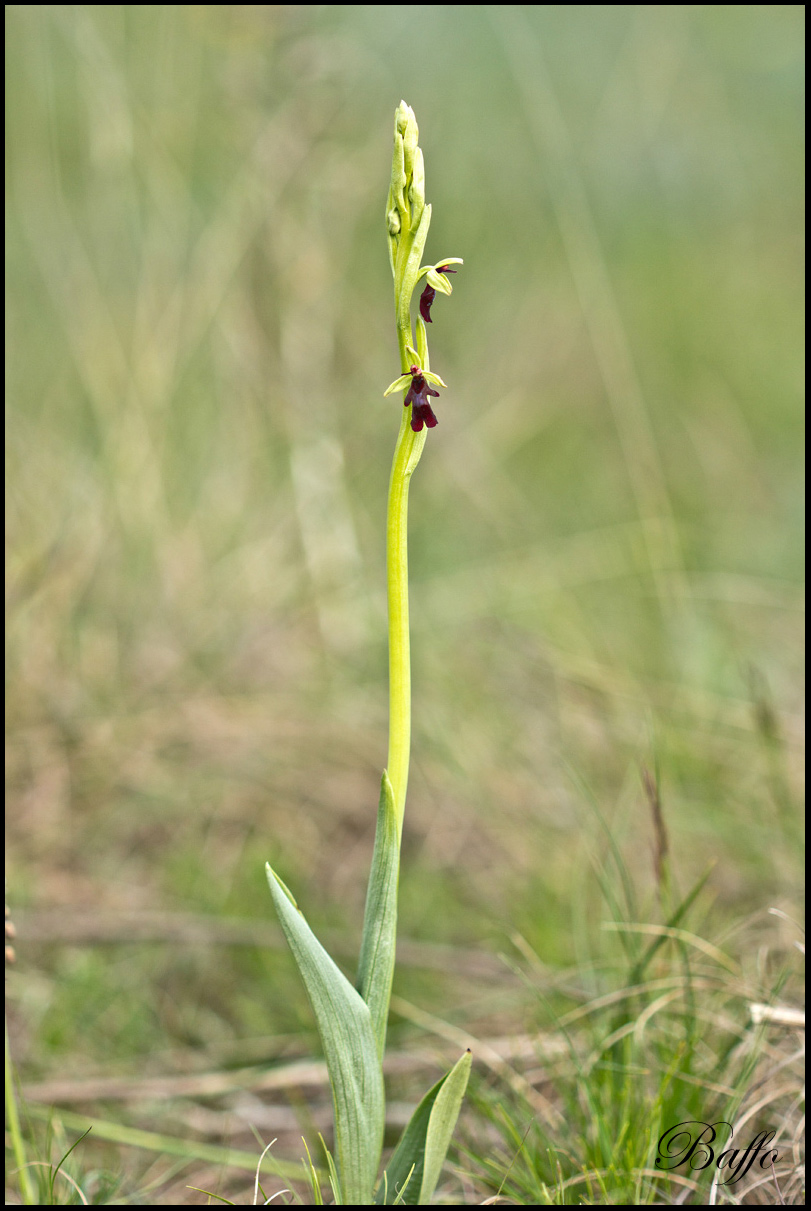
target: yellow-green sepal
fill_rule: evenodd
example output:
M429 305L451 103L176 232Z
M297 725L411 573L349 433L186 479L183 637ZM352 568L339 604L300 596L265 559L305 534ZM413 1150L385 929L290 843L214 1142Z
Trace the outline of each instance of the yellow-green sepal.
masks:
M433 288L447 293L451 293L450 284L447 279L440 271L441 268L445 268L452 264L462 264L465 262L460 258L447 258L437 262L433 265L422 266L418 275L418 281L423 277L427 276L429 283Z
M402 390L412 383L412 378L410 374L404 374L392 382L383 394L385 398L398 390Z
M452 294L452 285L446 276L433 269L429 269L427 275L427 283L436 291L448 295Z

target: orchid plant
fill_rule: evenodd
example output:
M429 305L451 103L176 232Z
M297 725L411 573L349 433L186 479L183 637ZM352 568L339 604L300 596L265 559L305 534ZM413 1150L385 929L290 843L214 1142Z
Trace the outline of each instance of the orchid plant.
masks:
M438 292L451 295L450 266L463 263L459 258L446 258L428 267L421 264L431 217L431 206L425 203L424 163L414 111L403 101L396 110L392 170L386 213L387 238L394 281L395 317L402 372L383 395L404 391L404 406L390 480L387 522L387 568L390 688L389 762L383 774L357 976L354 988L314 936L290 891L269 865L266 872L274 904L312 1004L325 1055L333 1097L335 1156L327 1155L336 1205L430 1205L467 1087L471 1064L469 1050L426 1094L414 1112L389 1163L379 1177L385 1122L385 1098L382 1066L395 960L399 863L410 754L411 706L407 552L407 510L410 479L424 448L428 430L438 424L430 401L446 383L430 370L426 324L432 322L431 307ZM425 278L414 335L410 304L416 286Z

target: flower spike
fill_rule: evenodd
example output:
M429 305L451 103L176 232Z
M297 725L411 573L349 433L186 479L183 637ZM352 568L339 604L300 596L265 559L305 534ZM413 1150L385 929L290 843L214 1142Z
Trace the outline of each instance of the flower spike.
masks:
M431 217L431 208L425 199L425 171L416 118L410 106L402 100L395 113L393 157L386 211L386 223L390 261L394 279L395 311L402 372L383 393L387 396L399 390L406 390L404 405L412 405L411 429L417 433L438 423L428 398L439 394L431 388L445 385L440 378L430 372L425 325L431 323L431 308L437 293L452 294L449 277L458 271L450 266L463 264L461 258L446 258L434 265L420 266ZM411 302L417 283L425 279L418 306L416 350L413 345Z

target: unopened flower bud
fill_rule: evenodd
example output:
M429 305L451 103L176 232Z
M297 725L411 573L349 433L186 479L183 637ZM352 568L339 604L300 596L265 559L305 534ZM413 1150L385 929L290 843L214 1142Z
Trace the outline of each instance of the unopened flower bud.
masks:
M418 125L413 110L406 105L407 117L405 127L402 131L402 137L404 145L404 161L406 174L409 178L413 172L415 154L417 149L419 136Z
M425 205L425 180L423 151L418 146L415 151L411 181L408 196L412 211L411 224L416 227Z
M396 133L394 139L394 146L392 164L391 187L392 198L399 211L402 218L406 218L406 206L405 191L407 183L404 154L404 144L402 135Z
M408 124L409 118L414 118L414 113L410 106L402 99L395 113L395 134L403 135Z

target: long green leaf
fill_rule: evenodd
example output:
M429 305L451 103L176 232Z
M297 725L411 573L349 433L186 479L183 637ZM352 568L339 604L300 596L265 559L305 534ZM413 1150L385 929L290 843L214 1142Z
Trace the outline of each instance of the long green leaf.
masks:
M397 904L399 865L399 840L396 807L388 773L383 771L374 849L367 894L362 941L356 987L369 1007L380 1059L384 1052L396 950Z
M386 1168L383 1180L379 1184L374 1203L381 1205L392 1205L397 1201L409 1205L418 1205L423 1172L425 1143L431 1111L437 1096L448 1075L446 1073L425 1095L413 1113Z
M471 1066L471 1053L467 1051L455 1066L428 1091L415 1110L395 1150L376 1193L375 1204L392 1205L398 1202L407 1205L425 1205L429 1203L440 1174L467 1085Z
M429 1119L424 1158L424 1167L419 1202L421 1206L430 1204L444 1163L466 1091L472 1063L471 1053L468 1049L449 1073L436 1098Z
M370 1205L382 1148L385 1114L383 1077L369 1008L316 939L286 886L267 865L268 882L281 925L297 963L314 1011L325 1055L333 1095L337 1160L343 1201L347 1205Z

